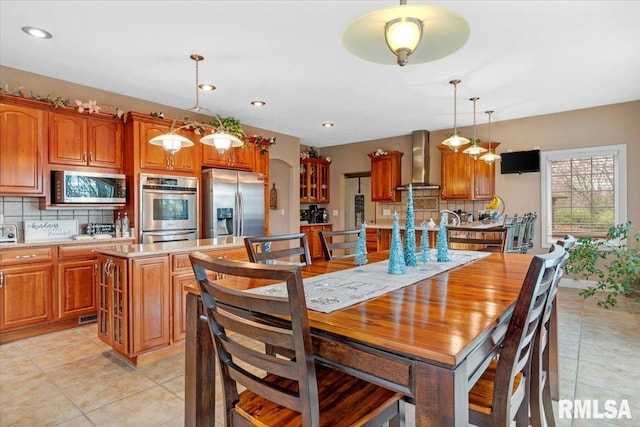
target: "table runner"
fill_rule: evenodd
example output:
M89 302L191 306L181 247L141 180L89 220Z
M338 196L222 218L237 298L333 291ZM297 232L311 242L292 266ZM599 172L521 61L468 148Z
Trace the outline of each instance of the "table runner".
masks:
M450 262L427 262L423 267L421 263L416 267L407 267L407 274L393 275L388 273L388 260L365 265L363 271L357 271L357 267L303 279L307 308L316 311L327 313L347 307L385 294L459 266L489 256L488 252L456 250L449 250ZM255 293L274 296L287 296L286 283L278 283L250 290ZM432 261L436 259L436 250L431 248L430 253Z

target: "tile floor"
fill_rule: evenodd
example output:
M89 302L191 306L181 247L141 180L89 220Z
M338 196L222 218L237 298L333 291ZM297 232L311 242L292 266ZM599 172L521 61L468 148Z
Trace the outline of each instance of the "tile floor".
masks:
M96 324L0 345L0 427L45 426L184 426L184 363L182 354L136 369L111 354L108 349L96 336ZM599 399L602 410L604 400L613 399L619 403L627 398L633 419L559 419L555 404L558 427L609 426L640 426L640 305L624 299L616 308L607 310L597 307L592 300L586 301L579 297L577 289L561 288L559 294L560 332L560 399ZM413 407L407 406L407 424L412 425Z

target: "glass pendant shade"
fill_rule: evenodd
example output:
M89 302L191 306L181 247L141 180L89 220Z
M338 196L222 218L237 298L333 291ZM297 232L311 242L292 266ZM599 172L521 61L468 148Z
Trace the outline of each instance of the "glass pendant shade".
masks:
M491 151L491 146L492 142L491 137L491 116L494 111L488 111L484 112L488 115L488 124L489 148L488 152L479 158L487 163L487 164L491 164L497 160L501 160L501 156Z
M422 33L423 23L419 20L415 18L398 18L388 22L385 26L385 40L389 48L397 57L397 61L398 65L403 66L407 64L409 55L415 51L422 38Z
M469 139L466 138L461 136L456 133L455 132L452 136L446 139L442 142L442 144L448 146L455 152L457 152L459 148L460 147L470 143Z
M232 147L239 147L243 145L243 142L238 138L230 134L220 132L216 132L207 135L200 139L201 143L206 145L213 146L217 149L220 154L222 154L228 149Z
M480 146L476 143L474 141L474 144L464 150L463 151L464 154L467 154L471 156L474 160L478 159L479 155L487 151L488 150Z
M171 156L178 152L181 148L186 147L190 147L194 145L192 141L187 138L172 132L168 133L159 135L149 140L152 145L162 146Z
M465 149L463 153L471 156L475 160L477 160L479 155L487 151L488 150L480 146L479 145L479 141L476 137L476 103L479 99L478 97L470 98L473 103L473 138L471 142L471 146Z
M456 79L448 82L454 86L454 131L453 135L449 137L442 142L443 145L448 146L455 152L458 152L459 147L470 143L469 139L463 137L457 134L457 128L456 121L457 111L456 100L457 90L457 86L461 81Z

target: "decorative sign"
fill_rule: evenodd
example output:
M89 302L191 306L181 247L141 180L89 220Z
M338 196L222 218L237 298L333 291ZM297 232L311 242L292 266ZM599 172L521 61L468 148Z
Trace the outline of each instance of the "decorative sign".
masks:
M57 240L70 239L75 235L78 234L78 224L77 220L44 220L40 221L28 220L24 222L24 232L25 242L33 242Z

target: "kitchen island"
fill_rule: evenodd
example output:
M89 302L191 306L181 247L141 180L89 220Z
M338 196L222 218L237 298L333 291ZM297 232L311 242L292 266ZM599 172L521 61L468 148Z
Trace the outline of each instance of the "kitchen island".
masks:
M367 224L366 231L366 243L368 252L376 252L390 249L392 226L391 224ZM480 231L502 226L502 220L493 220L491 221L483 221L463 222L460 227L471 228L475 228ZM430 248L436 248L437 237L439 226L436 222L435 227L428 227L429 239L429 244ZM416 243L419 249L422 231L419 223L414 226L416 233ZM404 236L405 225L402 222L399 227L401 236ZM466 245L455 248L462 249L479 249L476 247L470 247ZM452 228L455 226L449 225L448 228Z
M150 362L183 351L186 328L185 309L186 287L196 285L188 255L195 250L211 256L242 260L248 260L243 238L225 238L146 244L113 245L107 248L95 249L98 254L98 335L101 340L110 345L117 354L135 366L140 366Z

